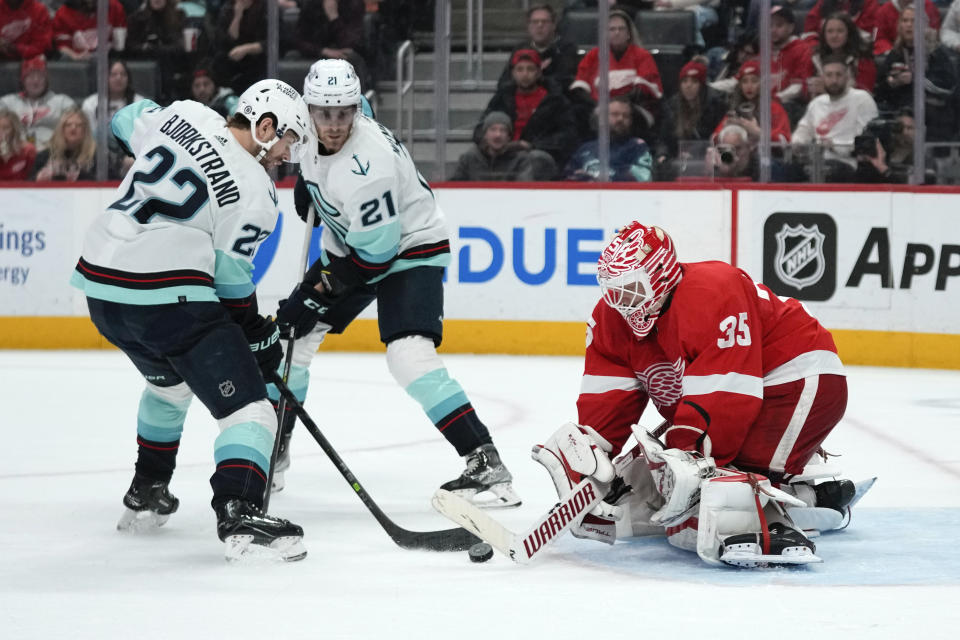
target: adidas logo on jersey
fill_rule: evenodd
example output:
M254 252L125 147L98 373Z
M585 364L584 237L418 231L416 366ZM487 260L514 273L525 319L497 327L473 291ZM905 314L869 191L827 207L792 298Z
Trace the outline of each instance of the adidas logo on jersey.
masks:
M223 146L226 146L227 142L228 142L226 138L221 136L214 136L214 139Z

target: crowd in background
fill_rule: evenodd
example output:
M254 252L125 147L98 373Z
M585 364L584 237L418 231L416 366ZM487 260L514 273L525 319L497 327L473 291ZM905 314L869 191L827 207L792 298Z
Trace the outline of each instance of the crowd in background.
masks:
M668 181L709 177L746 181L759 179L758 143L763 129L760 122L759 3L710 0L611 2L608 25L609 57L609 181ZM879 182L906 183L912 174L915 124L913 112L914 7L911 0L799 0L773 3L769 23L772 49L770 119L773 181ZM533 175L536 179L597 180L599 171L597 136L598 48L583 55L565 38L563 16L547 3L532 5L527 15L529 38L514 49L498 89L476 129L475 146L461 157L454 178L466 180L501 180ZM925 0L926 28L924 102L927 143L960 143L960 0L944 8ZM692 11L697 29L695 41L684 48L682 66L674 79L662 77L656 58L640 41L636 22L655 9ZM569 8L596 7L596 1L568 1ZM677 88L670 94L664 88L668 80ZM940 156L950 152L944 144Z
M452 180L598 180L599 172L598 121L606 117L610 131L609 179L617 181L662 181L718 177L730 180L756 180L760 174L757 148L762 129L757 0L634 0L610 4L608 28L610 55L608 113L598 114L598 48L583 51L565 35L564 11L591 10L598 0L567 0L565 5L532 3L526 15L527 38L512 49L495 91L474 130L474 145L460 158ZM778 181L907 182L913 166L913 0L776 0L770 17L772 178ZM97 49L96 0L0 0L0 61L20 62L20 91L0 97L0 179L85 179L93 175L98 96L67 96L50 83L47 60L89 60ZM107 115L142 96L132 80L127 61L155 60L160 77L153 99L162 104L181 98L196 99L227 116L244 88L266 75L267 0L109 0L110 46ZM381 78L392 79L392 51L415 29L432 28L432 3L403 0L276 0L283 16L279 52L282 59L346 58L355 66L366 90ZM925 126L927 143L960 143L960 0L945 6L926 0ZM696 40L684 48L682 64L664 76L657 60L640 39L636 23L650 10L689 11L695 16ZM110 147L108 176L119 179L130 164L118 148Z
M176 99L194 99L228 116L245 87L266 76L267 0L109 0L109 98L106 106L108 118L122 106L146 97L165 105ZM98 47L97 0L0 0L0 62L20 62L19 91L0 97L0 180L93 180L98 95L67 95L50 80L49 61L91 61ZM385 60L379 56L410 29L411 0L276 0L285 25L280 31L280 55L285 59L345 58L353 64L366 85L373 86ZM159 78L155 91L143 96L134 84L127 62L141 60L155 61ZM131 162L111 142L108 177L121 178Z

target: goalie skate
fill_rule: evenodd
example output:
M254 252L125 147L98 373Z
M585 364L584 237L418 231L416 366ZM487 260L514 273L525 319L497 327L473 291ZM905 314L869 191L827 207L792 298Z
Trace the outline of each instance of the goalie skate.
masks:
M306 558L307 552L302 542L303 531L301 527L286 520L263 514L259 508L250 502L239 499L232 499L216 508L218 521L217 528L218 536L225 544L225 557L229 562L249 558L277 559L290 562Z
M166 523L172 513L177 511L180 501L168 491L168 482L162 481L155 481L136 475L123 499L125 509L118 522L117 527L118 531L133 532L141 532L156 529Z
M459 478L443 484L441 488L465 499L479 508L502 508L520 506L521 500L512 487L512 476L500 459L499 453L491 443L481 446L466 456L466 468Z
M799 532L781 523L774 523L769 530L769 540L765 546L761 533L738 534L725 539L721 545L719 558L723 563L734 566L752 568L785 565L798 565L823 562L821 558L815 555L816 546Z

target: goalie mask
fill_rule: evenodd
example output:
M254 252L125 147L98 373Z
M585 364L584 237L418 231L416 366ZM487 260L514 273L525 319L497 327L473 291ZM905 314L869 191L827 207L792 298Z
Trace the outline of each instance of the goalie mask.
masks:
M598 263L598 278L604 301L621 314L638 338L645 338L651 331L667 297L678 284L682 276L682 271L677 259L671 238L659 227L648 227L634 221L621 231L615 239L604 249Z
M271 79L256 82L242 93L238 101L236 112L249 119L253 138L260 147L260 152L256 157L258 162L288 130L293 131L298 137L298 141L290 149L291 161L296 162L304 149L310 144L310 119L306 104L294 88L282 81ZM262 141L257 137L256 126L265 115L272 115L276 122L276 135L272 140Z

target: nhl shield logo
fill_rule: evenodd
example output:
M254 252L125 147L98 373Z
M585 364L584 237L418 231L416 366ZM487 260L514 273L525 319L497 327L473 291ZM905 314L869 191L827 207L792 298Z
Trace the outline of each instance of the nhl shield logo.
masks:
M231 397L235 392L235 386L231 380L225 380L219 384L219 390L222 396L226 398Z
M815 284L821 279L825 271L826 263L824 252L824 235L815 224L811 226L784 224L780 231L776 233L777 248L774 260L774 268L781 281L800 290Z

